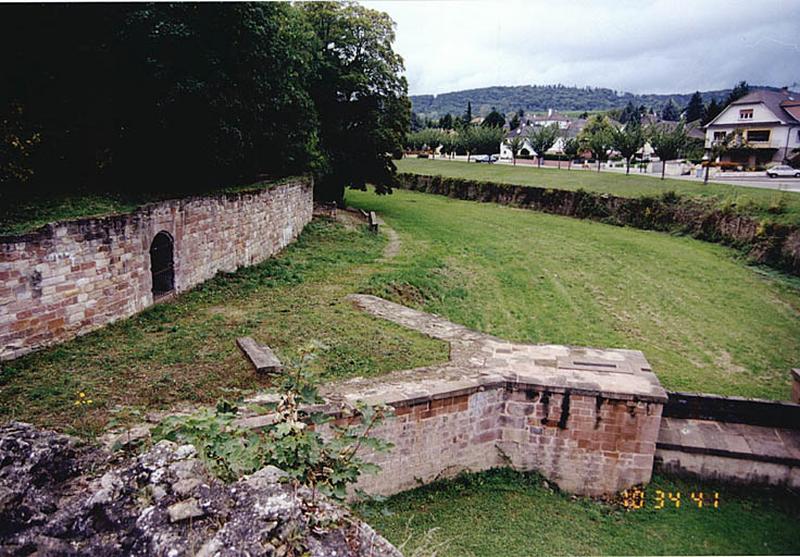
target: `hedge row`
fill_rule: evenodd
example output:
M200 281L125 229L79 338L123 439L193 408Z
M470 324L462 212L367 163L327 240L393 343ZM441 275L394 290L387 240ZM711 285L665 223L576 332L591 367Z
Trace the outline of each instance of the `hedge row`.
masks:
M800 229L796 226L764 222L752 217L736 213L733 209L716 207L712 203L684 198L670 191L658 196L647 196L632 198L590 192L580 189L574 191L469 180L464 179L401 173L397 177L401 188L466 200L500 203L560 215L600 221L605 223L642 229L685 233L702 240L720 243L741 249L755 263L762 264L800 276Z

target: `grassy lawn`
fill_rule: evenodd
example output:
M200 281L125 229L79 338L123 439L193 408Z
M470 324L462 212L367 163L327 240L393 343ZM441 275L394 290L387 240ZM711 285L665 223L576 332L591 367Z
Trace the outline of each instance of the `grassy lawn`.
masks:
M363 285L385 244L385 238L324 220L316 220L308 226L298 241L277 257L262 264L216 278L170 302L160 304L128 320L124 320L68 343L0 365L0 419L16 418L83 434L97 433L113 416L126 421L140 421L139 413L184 404L213 403L220 398L232 399L268 384L257 377L234 344L237 336L250 336L274 348L285 363L312 339L325 344L314 366L324 380L377 373L447 360L446 345L357 311L343 298ZM94 402L88 407L73 404L81 391Z
M348 201L360 207L374 209L400 234L404 246L397 259L369 279L369 292L446 316L449 320L514 341L639 349L643 351L666 388L769 398L789 399L790 390L789 369L800 362L800 283L795 279L767 276L743 264L732 249L687 238L578 220L490 204L482 204L400 190L389 196L377 197L371 193L348 192Z
M349 292L368 292L443 315L452 321L516 341L641 349L666 388L787 399L790 391L789 368L800 362L800 290L797 279L760 273L742 263L728 248L687 238L405 191L388 196L377 196L370 192L347 192L350 204L376 210L401 236L400 255L385 262L380 256L387 241L356 228L317 219L296 243L275 259L230 275L223 275L171 301L76 340L2 365L0 376L0 416L89 433L99 431L113 416L231 398L262 386L234 345L236 336L250 335L275 348L286 361L312 338L326 344L316 365L324 380L357 375L370 375L446 360L445 345L356 311L344 298ZM91 408L73 405L79 391L93 399Z
M388 501L363 508L371 525L396 545L405 543L405 555L452 557L498 557L532 555L677 555L799 554L800 550L797 527L800 516L800 497L785 492L695 483L656 477L647 487L644 509L628 511L619 506L571 496L548 489L539 476L504 470L495 470L426 486L391 497ZM707 505L700 509L688 499L691 492L700 490L707 494L719 492L719 508ZM681 491L682 503L679 509L668 501L662 509L655 509L656 493L659 489L665 492Z
M410 158L396 161L399 172L403 172L531 186L569 190L581 189L625 197L635 197L649 195L659 195L666 191L672 191L689 197L698 196L712 199L721 204L734 204L738 210L750 215L766 217L773 221L800 225L800 193L788 192L714 183L707 185L675 179L660 180L652 177L580 170L561 170L554 168L540 168L499 164L494 165ZM775 212L777 206L783 206L782 210Z

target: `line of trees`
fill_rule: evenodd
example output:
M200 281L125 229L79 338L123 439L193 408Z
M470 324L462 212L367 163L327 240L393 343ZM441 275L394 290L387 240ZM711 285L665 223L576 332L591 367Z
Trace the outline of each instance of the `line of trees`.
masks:
M629 174L631 165L638 152L643 149L645 143L649 143L655 153L662 162L676 159L685 154L692 144L683 118L677 122L658 123L645 127L637 120L633 119L621 126L614 126L606 116L593 115L577 138L581 148L590 151L597 162L597 169L599 173L601 163L607 160L612 152L618 152L626 164L626 174ZM665 164L662 163L661 179L665 177Z
M4 55L0 80L0 196L52 195L74 190L181 191L243 183L256 179L311 171L315 174L318 198L341 199L347 186L363 188L368 181L390 189L395 169L391 156L400 153L411 116L402 59L393 50L394 24L386 14L352 3L196 3L4 5L0 26L0 49Z
M505 132L502 127L480 126L465 126L457 130L448 130L429 128L407 134L405 145L406 149L412 151L424 151L434 158L438 149L442 156L467 155L468 162L473 155L493 154L497 152L500 144L503 140Z

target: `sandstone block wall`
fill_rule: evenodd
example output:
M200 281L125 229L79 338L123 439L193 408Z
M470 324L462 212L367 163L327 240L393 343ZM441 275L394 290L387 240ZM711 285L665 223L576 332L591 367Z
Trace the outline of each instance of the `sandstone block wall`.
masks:
M313 204L311 179L298 178L269 188L239 193L163 201L145 206L129 214L48 224L32 234L0 237L0 360L14 358L44 346L64 341L140 311L154 304L149 250L154 236L163 230L173 238L175 292L184 291L212 277L220 271L232 272L240 267L258 263L273 255L297 237L312 216Z
M510 465L518 469L539 472L566 491L587 495L611 494L650 480L661 414L662 402L605 399L598 393L554 392L542 386L511 384L505 384L465 394L442 395L442 398L405 405L395 402L396 416L376 429L375 435L396 445L390 453L370 454L368 458L382 467L381 473L363 477L357 486L368 492L388 495L464 471L479 471L494 467Z

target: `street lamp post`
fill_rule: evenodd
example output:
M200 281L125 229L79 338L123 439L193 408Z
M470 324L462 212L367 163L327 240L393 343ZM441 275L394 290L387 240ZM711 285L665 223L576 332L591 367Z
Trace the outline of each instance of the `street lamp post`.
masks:
M707 153L702 157L702 161L705 167L704 181L704 185L707 185L709 177L709 167L710 159Z

